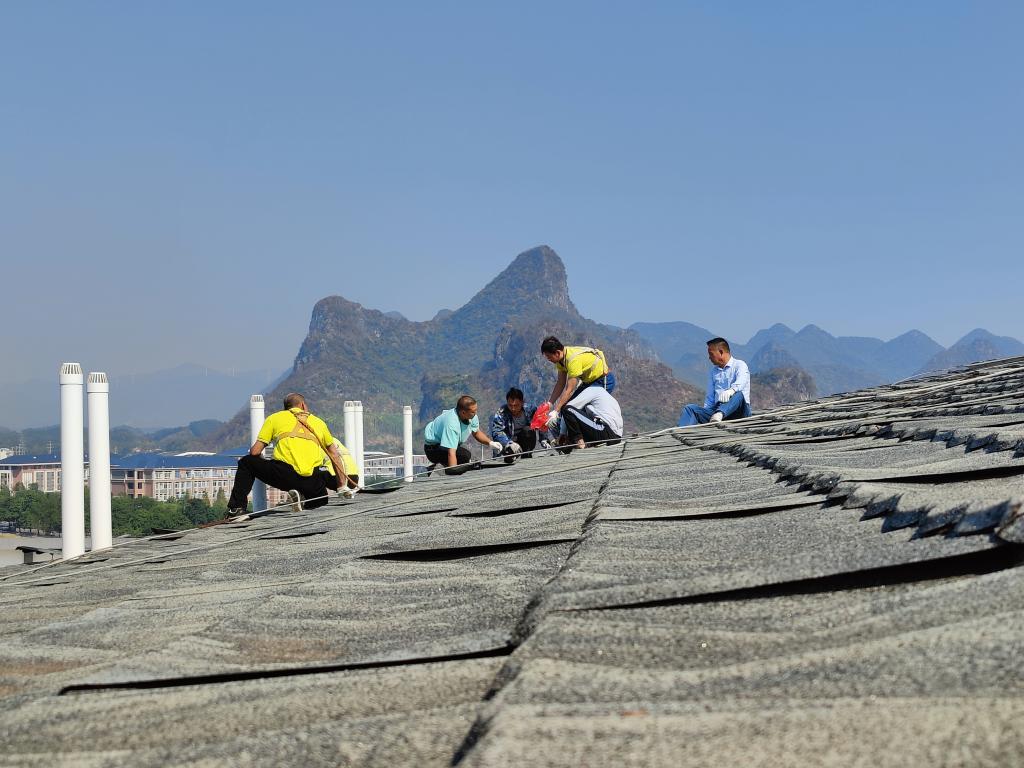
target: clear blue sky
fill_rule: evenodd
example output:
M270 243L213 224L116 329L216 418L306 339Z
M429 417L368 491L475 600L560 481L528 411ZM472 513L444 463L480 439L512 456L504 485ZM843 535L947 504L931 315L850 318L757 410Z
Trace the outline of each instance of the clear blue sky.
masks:
M947 345L974 327L1024 338L1021 304L1024 209L1024 3L915 2L415 3L263 3L247 2L8 2L0 6L0 274L6 329L0 381L55 376L59 361L74 358L94 370L141 372L190 361L223 369L284 369L296 354L315 301L331 293L420 320L462 304L523 249L549 243L567 263L572 295L583 314L605 323L687 320L742 341L768 323L817 324L833 333L890 337L917 327Z

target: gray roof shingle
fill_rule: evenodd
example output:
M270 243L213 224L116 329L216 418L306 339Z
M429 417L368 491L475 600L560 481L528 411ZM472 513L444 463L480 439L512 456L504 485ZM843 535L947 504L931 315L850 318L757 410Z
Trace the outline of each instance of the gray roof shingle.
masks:
M1024 653L1024 359L1012 359L784 408L738 422L646 435L620 444L423 482L297 515L289 513L129 543L66 563L0 570L0 692L5 764L144 765L645 765L1012 765L1024 762L1024 675L1019 661Z

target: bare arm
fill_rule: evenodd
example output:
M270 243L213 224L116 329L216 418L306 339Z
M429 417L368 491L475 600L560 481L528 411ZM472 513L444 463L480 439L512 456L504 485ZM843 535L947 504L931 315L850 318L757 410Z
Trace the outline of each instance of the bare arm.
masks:
M579 383L579 379L574 377L569 379L565 384L557 400L552 399L552 410L556 410L560 411L569 400Z
M342 459L336 445L332 443L327 450L327 454L331 461L336 473L339 483L339 488L344 488L348 486L349 482L349 477L345 471Z
M448 448L448 460L447 467L455 467L458 463L456 449L454 448Z
M248 453L253 456L258 456L262 454L264 449L266 448L266 444L261 441L257 440L252 445Z
M558 376L548 401L554 405L556 400L566 387L566 373L560 369L558 371Z
M481 430L479 430L472 434L474 438L478 442L484 445L491 445L492 439L488 435Z

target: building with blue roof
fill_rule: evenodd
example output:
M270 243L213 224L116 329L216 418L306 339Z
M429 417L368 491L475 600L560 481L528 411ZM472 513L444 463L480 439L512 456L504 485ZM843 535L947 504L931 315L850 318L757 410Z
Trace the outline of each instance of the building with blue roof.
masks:
M237 456L225 454L189 454L140 453L123 456L111 456L111 490L113 495L137 498L147 496L162 500L189 496L213 500L221 490L225 496L230 492L237 466ZM28 487L34 486L46 493L60 492L61 486L61 454L14 455L0 460L0 486L13 490L19 486ZM86 457L86 481L88 484L88 457Z

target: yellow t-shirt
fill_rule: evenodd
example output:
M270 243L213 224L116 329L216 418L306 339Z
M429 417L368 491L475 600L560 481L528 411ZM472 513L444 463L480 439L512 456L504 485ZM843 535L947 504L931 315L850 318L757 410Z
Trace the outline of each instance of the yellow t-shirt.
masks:
M568 346L564 348L565 354L562 360L556 364L557 369L566 372L566 377L579 379L583 383L590 383L608 373L609 369L602 353L598 350L588 347L572 347Z
M257 436L257 440L266 444L277 440L273 455L274 459L283 461L292 466L300 476L310 476L316 468L326 465L329 471L334 474L333 467L323 448L324 445L330 445L335 441L324 421L311 414L305 418L308 426L320 443L306 438L288 435L294 431L298 422L295 413L302 413L299 408L274 413L266 419Z

